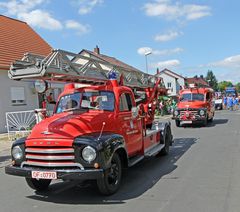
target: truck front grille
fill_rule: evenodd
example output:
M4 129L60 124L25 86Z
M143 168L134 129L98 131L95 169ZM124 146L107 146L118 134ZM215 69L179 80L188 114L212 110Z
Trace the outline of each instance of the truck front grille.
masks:
M195 117L199 116L198 111L196 110L190 110L192 111L187 111L188 112L192 115L190 116L195 116ZM186 112L186 111L180 111L180 116L184 116Z
M66 168L78 168L83 169L83 166L80 164L75 162L74 148L70 147L28 147L25 149L26 157L26 161L25 161L20 165L23 167L47 168L65 169Z

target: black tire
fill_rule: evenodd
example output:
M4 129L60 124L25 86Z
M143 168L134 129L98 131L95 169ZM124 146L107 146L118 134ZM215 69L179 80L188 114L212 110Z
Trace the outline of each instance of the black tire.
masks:
M208 122L208 117L206 117L203 122L203 126L206 127Z
M169 129L168 127L165 135L165 144L164 148L160 151L160 155L164 155L162 156L167 155L169 154L169 148L171 141L171 131Z
M175 120L175 123L177 127L180 127L180 120Z
M212 121L213 123L213 116L212 118L207 121L211 123Z
M114 153L114 154L111 161L111 167L107 170L104 173L104 177L97 180L97 185L100 192L101 193L105 195L111 195L113 194L119 189L122 177L122 166L121 161L118 154L116 153Z
M47 179L37 179L29 178L25 178L27 183L29 187L37 191L43 191L47 190L51 182L51 180Z

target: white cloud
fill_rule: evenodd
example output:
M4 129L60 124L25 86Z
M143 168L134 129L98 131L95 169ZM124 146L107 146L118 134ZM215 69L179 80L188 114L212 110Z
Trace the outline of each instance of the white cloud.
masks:
M63 28L61 22L54 18L49 12L41 10L42 9L34 9L37 7L48 2L48 0L11 0L9 1L0 3L0 7L5 10L7 15L15 16L19 19L26 22L30 25L34 27L45 28L45 29L54 30L59 30Z
M72 20L69 20L65 22L65 26L67 29L71 29L76 30L78 35L81 35L89 32L90 31L90 27L88 25L84 25L76 21Z
M179 53L183 51L183 49L181 48L173 48L175 49L170 49L158 50L154 50L153 53L154 55L165 56L169 56L170 55Z
M103 0L77 0L75 1L79 7L79 11L78 9L79 14L84 15L92 12L93 9L97 6L103 3L105 1Z
M194 20L211 15L211 9L210 7L205 5L189 4L185 4L185 5L178 2L174 3L171 2L171 0L156 0L150 3L146 3L143 8L147 16L157 16L162 17L168 20L177 20L181 19L186 20Z
M26 22L30 25L34 27L45 28L43 29L54 30L61 30L66 29L75 30L79 36L86 33L90 31L90 27L88 25L84 25L78 22L73 20L61 21L53 17L53 16L50 12L39 9L37 8L42 7L40 6L49 2L49 0L11 0L4 2L0 2L0 9L4 10L7 15L14 16L18 19L19 19ZM90 1L89 0L89 5L93 6L99 2L99 0L94 0Z
M240 82L240 71L239 73L240 67L240 55L235 55L233 56L232 56L225 58L222 60L210 63L207 65L206 66L210 68L214 68L212 67L218 68L218 73L216 73L217 79L220 81L226 80L231 81L234 83Z
M162 34L156 35L154 39L156 40L154 41L163 42L164 42L172 40L183 34L182 32L173 31L169 31L169 32Z
M234 55L236 56L231 56L219 61L211 63L208 65L222 68L236 69L235 68L239 69L240 67L240 55Z
M159 50L153 49L149 47L142 47L137 50L137 51L139 55L145 55L146 52L152 52L153 55L160 56L168 56L170 55L179 53L183 51L183 49L178 47L179 48L169 49Z
M0 2L0 6L1 8L6 10L7 14L12 15L16 15L16 16L21 13L25 13L32 9L41 4L45 4L43 3L47 1L48 0L9 0L11 1L4 2Z
M161 61L156 63L150 64L151 68L157 68L162 69L167 68L169 69L177 67L180 65L180 61L175 59L173 60Z
M63 28L61 22L55 19L47 12L40 10L33 10L33 11L26 13L22 13L18 14L18 18L19 18L22 20L35 27L46 28L44 29L55 30L59 30Z
M239 70L229 70L227 71L223 71L219 74L216 74L216 76L219 82L220 81L230 81L234 83L234 84L240 82L240 75Z

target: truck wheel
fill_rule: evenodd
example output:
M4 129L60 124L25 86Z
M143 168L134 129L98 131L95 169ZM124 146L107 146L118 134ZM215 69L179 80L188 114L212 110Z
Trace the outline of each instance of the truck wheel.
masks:
M213 116L212 118L207 121L209 122L213 122Z
M176 126L179 127L180 127L180 120L175 120Z
M168 127L166 132L165 139L165 144L164 148L160 151L160 155L168 155L169 151L169 147L171 142L171 133Z
M122 175L122 166L121 161L118 154L116 153L115 152L112 158L111 165L111 167L107 170L105 172L103 178L98 179L97 181L97 185L100 192L101 193L105 195L109 195L113 194L119 189L121 181Z
M37 179L29 178L25 178L27 183L29 187L37 191L43 191L47 190L51 182L51 180L47 179Z
M205 127L206 127L208 122L208 118L207 116L205 120L204 118L203 125Z

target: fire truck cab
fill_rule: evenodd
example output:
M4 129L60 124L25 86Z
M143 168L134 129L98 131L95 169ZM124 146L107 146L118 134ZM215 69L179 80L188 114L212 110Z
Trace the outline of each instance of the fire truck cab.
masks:
M200 88L194 85L190 85L190 87L181 90L179 96L177 107L174 112L173 115L173 119L175 119L176 126L178 127L182 124L191 124L200 123L207 127L207 122L212 122L213 120L214 115L215 111L214 102L214 93L213 89L209 88Z

